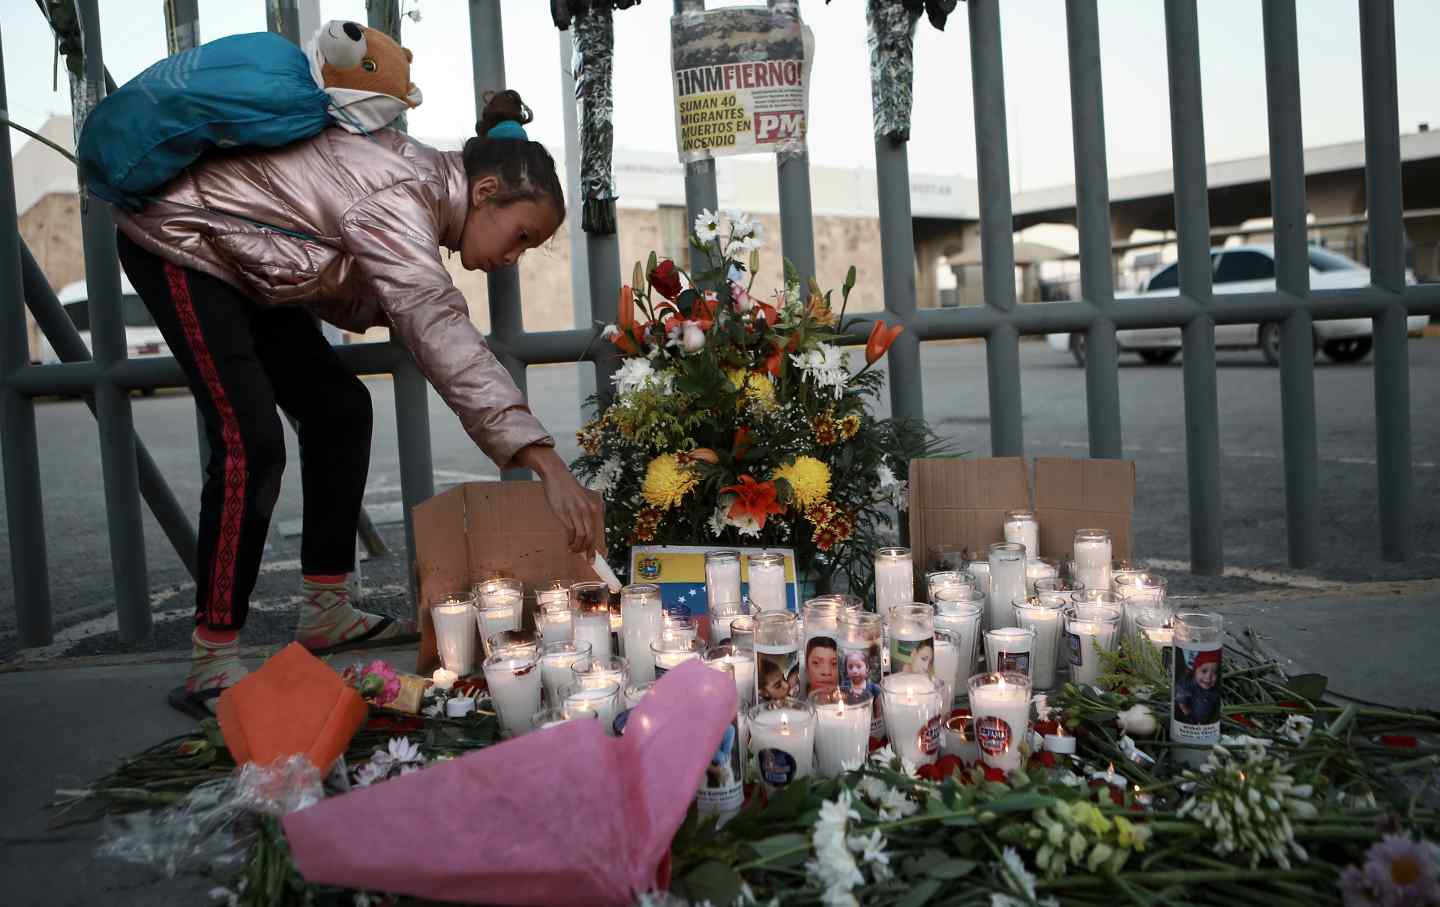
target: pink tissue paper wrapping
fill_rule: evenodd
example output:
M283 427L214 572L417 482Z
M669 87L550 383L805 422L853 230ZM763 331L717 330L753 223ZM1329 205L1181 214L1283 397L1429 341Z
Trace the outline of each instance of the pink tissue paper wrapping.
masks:
M282 819L296 865L308 882L457 902L514 905L630 905L637 893L665 886L671 839L687 813L704 772L736 710L737 698L732 678L692 660L666 673L629 717L623 737L607 737L597 721L577 721L533 732L449 762L327 800Z

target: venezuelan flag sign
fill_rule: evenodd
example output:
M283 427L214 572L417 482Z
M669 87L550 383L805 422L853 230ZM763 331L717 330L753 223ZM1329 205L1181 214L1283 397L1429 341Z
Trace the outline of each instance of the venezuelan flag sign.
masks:
M653 584L661 589L663 607L667 610L676 609L687 610L696 617L708 615L704 557L707 552L715 550L738 550L741 556L741 595L749 598L749 571L747 554L782 554L785 563L786 601L788 610L798 612L799 598L794 549L758 548L725 549L700 546L642 546L632 548L630 575L635 583Z

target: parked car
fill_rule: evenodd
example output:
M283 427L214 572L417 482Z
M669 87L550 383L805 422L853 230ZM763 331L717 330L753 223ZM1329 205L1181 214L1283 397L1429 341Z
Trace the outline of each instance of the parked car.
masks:
M1272 291L1276 288L1274 249L1263 244L1212 249L1210 257L1216 294ZM1335 362L1359 361L1373 349L1372 319L1366 318L1314 321L1314 346ZM1310 287L1317 290L1362 287L1370 283L1369 268L1347 257L1319 247L1309 247ZM1217 324L1215 329L1217 349L1253 349L1258 347L1267 362L1278 365L1280 353L1280 324L1271 322L1260 324ZM1118 330L1117 339L1121 352L1137 352L1146 363L1166 363L1180 354L1182 331L1178 327ZM1173 263L1153 275L1141 292L1116 294L1118 299L1178 296L1178 263ZM1047 342L1053 350L1070 352L1081 366L1085 361L1085 333L1047 334ZM1407 328L1411 335L1422 333L1428 322L1428 316L1409 316ZM1414 274L1407 272L1407 283L1415 283Z
M167 356L171 354L167 344L144 303L122 271L121 278L121 310L125 331L127 357L132 358ZM88 350L92 349L88 302L88 290L85 280L66 285L57 294L58 300L75 325ZM40 347L40 363L55 364L61 361L49 340L42 335ZM151 396L154 390L144 390L142 395Z

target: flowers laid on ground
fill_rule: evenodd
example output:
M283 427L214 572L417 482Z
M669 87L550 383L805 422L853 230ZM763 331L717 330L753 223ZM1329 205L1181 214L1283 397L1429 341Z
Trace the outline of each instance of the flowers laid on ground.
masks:
M376 747L371 758L354 772L353 782L358 786L363 787L394 777L402 776L417 771L424 766L426 761L418 746L407 737L391 738L385 748Z
M803 570L827 578L841 572L856 590L868 585L871 554L896 510L905 508L908 461L939 449L922 422L875 418L869 404L885 383L877 366L904 327L875 321L858 368L843 344L859 341L861 323L844 315L856 275L852 267L837 300L812 281L805 287L787 262L785 287L767 296L753 286L763 239L760 225L739 212L704 213L697 218L692 241L707 263L697 274L652 254L647 268L637 264L630 285L621 288L617 322L604 332L623 357L613 377L613 396L605 408L578 432L583 454L574 464L579 475L606 497L609 553L621 564L634 544L722 544L793 547Z

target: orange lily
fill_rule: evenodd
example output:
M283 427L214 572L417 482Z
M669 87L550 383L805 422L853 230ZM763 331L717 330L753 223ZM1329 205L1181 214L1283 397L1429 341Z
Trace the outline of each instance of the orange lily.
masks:
M750 443L749 437L750 433L748 428L742 426L736 430L732 444L732 448L735 456L738 457L742 456L745 449L749 447Z
M783 360L783 352L778 346L774 348L766 359L763 366L764 370L774 378L779 379Z
M895 340L904 331L904 326L900 324L888 327L883 321L877 320L873 325L866 346L866 360L868 365L872 365L884 356Z
M735 494L736 498L728 513L729 518L737 520L745 519L754 522L756 529L763 529L768 516L783 514L784 508L778 504L778 490L773 481L758 482L751 476L741 475L738 484L721 489L721 493Z

